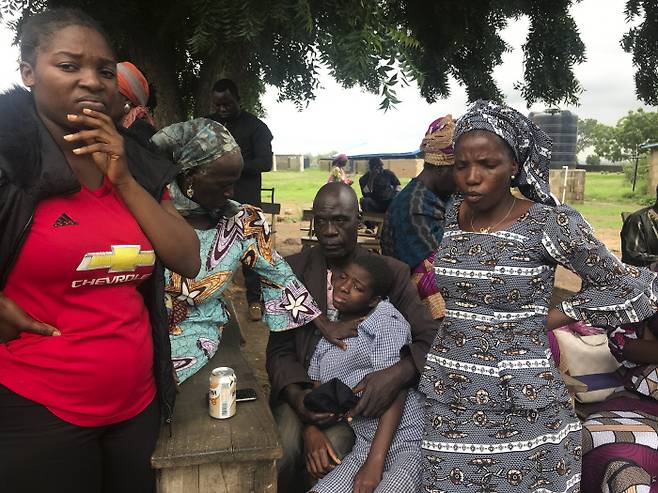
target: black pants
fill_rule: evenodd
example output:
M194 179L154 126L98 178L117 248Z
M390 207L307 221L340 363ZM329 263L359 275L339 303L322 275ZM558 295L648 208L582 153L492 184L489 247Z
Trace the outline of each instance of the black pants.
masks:
M153 471L150 466L150 459L158 436L160 425L157 398L140 414L129 420L108 426L94 427L79 427L61 420L41 405L19 396L0 384L0 492L13 493L152 493L155 488Z
M382 213L386 212L392 200L383 201L379 201L374 199L370 197L362 197L360 202L362 212L367 212Z
M243 265L242 270L245 280L246 294L246 298L249 305L261 302L262 295L261 294L261 287L260 278L258 274L251 268Z

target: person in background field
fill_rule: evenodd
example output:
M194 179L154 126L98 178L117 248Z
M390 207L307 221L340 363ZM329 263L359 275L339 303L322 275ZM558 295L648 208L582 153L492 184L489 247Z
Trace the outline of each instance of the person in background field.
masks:
M442 239L445 211L449 204L451 195L456 189L452 173L454 161L454 151L452 143L454 124L451 115L439 118L431 123L420 146L424 160L423 171L406 185L389 206L381 234L382 253L398 259L406 263L412 271L412 281L417 287L421 300L425 303L434 319L442 319L445 308L443 299L437 288L433 265L435 252Z
M371 212L382 213L386 212L389 206L400 189L400 182L392 171L383 169L383 161L378 158L370 158L368 164L369 169L359 180L362 196L360 203L362 212Z
M186 277L195 277L200 268L199 243L195 232L173 208L165 187L177 174L176 166L129 139L123 139L109 115L117 98L116 59L105 34L94 20L79 10L53 9L29 17L20 27L21 77L30 91L15 88L0 96L0 345L0 490L15 493L141 493L154 491L155 484L150 462L162 421L172 419L175 390L164 302L164 266Z
M348 161L348 156L345 154L340 154L336 156L332 162L332 168L328 178L327 183L343 183L347 185L352 185L353 181L349 177L345 170L345 166L347 165Z
M558 205L550 193L548 178L552 143L549 136L519 111L492 102L479 100L457 122L454 134L455 148L454 179L460 193L446 212L443 237L434 262L437 284L446 301L445 317L429 352L418 389L427 396L422 446L423 462L423 491L461 492L473 485L514 493L545 491L568 493L581 491L581 424L574 412L572 400L553 360L546 332L578 320L606 329L650 317L657 309L658 281L655 273L622 264L594 235L587 221L568 205ZM557 265L565 266L582 277L582 289L556 306L550 306ZM513 186L518 188L524 199L511 194Z
M647 267L651 264L658 261L658 186L656 189L656 201L653 205L637 211L629 215L624 222L621 233L622 261L627 264L642 267Z
M244 163L242 174L234 186L234 199L241 204L247 204L257 207L261 207L261 174L272 170L273 163L272 144L273 136L266 124L257 117L241 108L238 88L232 80L226 79L220 79L214 85L212 91L212 104L215 111L209 117L226 127L238 143L241 151ZM261 286L258 276L249 267L243 267L243 273L245 278L246 294L249 310L249 315L252 320L260 320L262 313L262 303Z
M197 233L201 246L200 255L204 260L197 278L186 278L168 269L165 274L172 356L179 381L183 382L203 367L219 348L223 326L228 322L229 315L222 301L226 289L241 266L250 266L263 280L264 320L272 331L288 330L309 323L320 314L318 307L306 289L295 277L287 263L273 248L270 227L261 211L253 206L240 204L231 200L234 184L242 174L243 162L237 143L225 127L210 119L201 118L171 125L158 132L151 140L154 146L169 156L180 168L180 173L169 187L173 204Z
M309 425L321 426L322 462L324 474L336 464L331 455L340 458L350 451L355 438L349 426L337 420L337 416L309 411L303 403L305 394L310 392L311 382L307 370L312 355L322 335L330 342L344 344L340 339L356 336L355 327L350 326L348 321L338 321L335 326L328 329L318 325L319 316L313 323L291 331L269 334L266 365L271 384L271 406L283 441L284 457L277 462L280 491L292 491L299 483L298 476L304 469L304 450L309 448L304 442L304 428ZM340 275L351 259L370 254L356 243L359 218L358 200L353 188L341 183L330 183L324 185L317 193L313 203L314 223L318 245L286 258L297 278L305 285L329 320L336 320L337 313L332 300L332 278ZM364 392L352 416L379 417L388 409L400 391L414 386L425 364L426 355L438 327L421 301L414 286L410 283L408 266L392 258L381 256L394 280L388 295L389 300L411 325L412 342L402 348L400 361L390 367L368 374L359 386Z
M141 143L146 144L156 131L155 122L148 107L151 97L151 93L148 82L140 70L132 62L125 61L117 64L117 78L120 97L118 98L120 121L122 127L129 129L129 133Z
M456 190L452 174L452 167L454 163L454 150L452 144L454 125L451 115L439 118L431 123L421 144L424 161L423 171L406 185L389 206L381 235L382 253L395 258L407 264L413 270L435 251L442 239L444 215L450 195Z
M382 257L374 253L355 258L346 265L342 273L333 280L333 304L342 319L366 318L358 325L358 335L345 341L347 347L344 351L322 338L311 358L308 372L311 379L322 384L336 378L353 389L367 374L390 367L399 361L401 348L411 343L411 333L409 324L395 307L385 299L393 279ZM312 475L321 479L311 490L316 493L342 493L363 492L416 493L420 485L421 475L420 439L422 435L424 397L414 389L403 389L389 408L380 418L356 417L349 422L357 438L354 448L332 471L324 476L320 451L313 449L312 445L307 448L307 468ZM311 424L304 432L306 443L322 442L321 430Z

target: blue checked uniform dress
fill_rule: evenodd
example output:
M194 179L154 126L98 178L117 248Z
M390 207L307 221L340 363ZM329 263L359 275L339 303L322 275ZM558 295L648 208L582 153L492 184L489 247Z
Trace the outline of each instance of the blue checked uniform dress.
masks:
M399 361L401 348L411 342L410 325L391 303L382 300L368 318L359 325L357 337L345 339L347 350L343 350L321 339L312 357L308 371L309 377L322 383L337 378L350 387L354 387L368 374L391 366ZM408 394L400 424L394 437L385 461L385 472L376 492L405 493L417 492L420 485L421 465L420 441L422 434L424 397L412 388ZM351 493L354 478L367 458L379 422L377 418L356 417L351 424L356 436L356 441L352 452L343 459L342 463L321 480L310 490L320 493Z
M462 232L456 219L461 199L447 212L445 234L434 261L438 287L446 302L446 316L429 353L419 388L427 396L423 442L423 491L502 493L559 493L579 491L581 470L581 424L573 412L569 395L551 357L545 329L554 282L555 269L558 263L579 274L583 281L582 290L557 307L570 317L600 327L610 327L647 318L656 310L656 275L646 270L624 265L595 238L589 225L579 213L567 206L549 206L536 203L506 230L487 233Z
M222 301L223 293L232 280L236 272L243 264L252 268L261 278L264 307L263 321L268 325L271 331L282 331L291 329L307 324L320 314L320 310L308 291L297 279L288 264L272 247L270 227L260 209L231 201L225 214L213 229L196 231L200 241L201 270L195 279L187 279L168 270L165 274L166 305L169 313L169 324L172 358L178 379L182 382L198 371L213 357L219 346L223 327L228 322L229 316Z

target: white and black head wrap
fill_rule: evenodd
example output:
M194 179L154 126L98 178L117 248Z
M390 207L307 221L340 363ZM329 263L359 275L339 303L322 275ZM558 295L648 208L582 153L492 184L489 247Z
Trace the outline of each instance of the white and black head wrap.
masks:
M517 187L524 196L533 201L556 206L556 202L550 192L549 181L549 172L552 144L551 138L528 118L514 109L489 101L477 100L457 122L454 134L455 147L461 135L471 131L480 130L492 132L504 140L511 147L520 168L511 186Z

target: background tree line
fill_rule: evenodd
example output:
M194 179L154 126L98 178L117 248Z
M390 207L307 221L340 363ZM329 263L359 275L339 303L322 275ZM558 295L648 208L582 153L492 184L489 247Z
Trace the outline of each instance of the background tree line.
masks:
M635 111L630 111L613 126L603 124L594 119L580 119L578 123L577 153L591 149L592 153L588 156L589 164L599 164L601 158L614 162L627 161L644 152L641 146L645 144L658 142L658 112L650 112L639 109Z
M636 193L632 195L649 203L655 202L655 193L646 190L646 183L649 171L649 150L645 147L647 144L658 143L658 112L650 112L639 109L635 111L630 111L613 126L603 124L594 119L581 119L578 123L577 153L585 151L590 152L586 159L586 165L599 165L602 159L622 163L626 181L630 183L636 182Z

